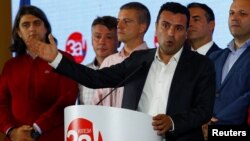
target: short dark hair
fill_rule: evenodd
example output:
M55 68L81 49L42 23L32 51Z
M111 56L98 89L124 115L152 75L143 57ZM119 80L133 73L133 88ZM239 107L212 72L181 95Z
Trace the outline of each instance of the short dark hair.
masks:
M169 11L175 13L175 14L180 13L186 15L187 19L187 29L189 26L190 14L187 8L179 3L175 2L166 2L166 3L162 5L157 16L157 18L156 22L158 23L160 16L163 11Z
M200 8L204 10L205 11L205 15L208 22L213 21L215 20L215 16L213 11L210 7L205 4L201 3L194 2L187 5L188 10L190 8Z
M148 29L151 21L151 18L149 10L146 6L141 3L137 2L130 2L128 3L127 3L121 6L120 9L120 10L127 9L131 9L136 10L140 13L139 14L138 20L140 24L144 24L144 22L147 26L147 27L145 31L145 33Z
M13 27L12 32L12 36L13 44L11 46L11 51L16 53L16 56L19 56L25 54L27 48L24 42L19 36L17 32L18 31L21 18L25 15L27 15L29 14L34 16L42 20L43 21L45 26L47 30L46 37L46 43L49 43L48 35L52 32L51 26L45 14L42 10L37 7L30 5L25 5L20 7L15 18Z
M110 16L101 16L103 17L98 17L95 19L94 20L92 24L92 27L96 25L102 25L106 26L109 30L116 29L117 29L117 18Z

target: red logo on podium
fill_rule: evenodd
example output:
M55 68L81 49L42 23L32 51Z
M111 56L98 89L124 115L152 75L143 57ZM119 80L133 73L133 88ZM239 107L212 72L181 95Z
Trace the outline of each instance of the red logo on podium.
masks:
M68 38L66 44L66 48L65 50L74 57L74 59L77 63L81 63L84 59L86 55L87 47L86 40L84 39L82 34L78 32L75 32L71 34Z
M101 133L96 129L94 127L93 123L90 121L86 119L82 118L78 118L72 121L71 122L68 127L67 134L67 140L65 141L103 141Z

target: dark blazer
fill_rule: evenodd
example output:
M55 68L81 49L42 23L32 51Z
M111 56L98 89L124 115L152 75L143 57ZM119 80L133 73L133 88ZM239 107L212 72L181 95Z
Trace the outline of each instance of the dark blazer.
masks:
M213 44L209 50L207 52L205 56L209 56L211 53L216 51L221 50L221 47L220 49L216 43L213 43Z
M212 111L214 102L215 90L215 74L212 62L208 58L191 51L183 47L183 50L172 80L166 113L172 117L174 124L175 132L166 132L166 141L191 141L189 140L198 141L203 140L203 136L201 128L201 124L208 122L212 116ZM146 78L152 62L154 60L156 49L147 49L149 50L136 51L128 58L121 63L110 67L111 68L105 68L98 70L93 70L85 66L73 63L64 57L57 68L56 71L68 76L82 84L92 88L111 87L115 87L129 75L137 70L135 74L122 84L120 86L125 85L122 107L127 109L136 110L140 99Z
M250 49L250 45L241 55L231 68L223 82L221 82L222 78L222 72L224 64L228 56L231 51L227 48L217 52L212 53L209 57L214 61L216 72L216 96L214 110L214 116L220 120L217 124L229 124L231 125L246 124L247 109L250 104Z

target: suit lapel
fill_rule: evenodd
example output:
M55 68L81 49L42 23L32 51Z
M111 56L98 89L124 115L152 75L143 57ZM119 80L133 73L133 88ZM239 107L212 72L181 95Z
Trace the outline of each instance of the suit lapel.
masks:
M216 76L216 88L220 88L221 86L222 76L222 72L224 65L225 62L229 53L230 53L230 51L227 47L224 52L223 50L220 55L219 53L218 56L219 58L216 60L215 58L214 65L215 63L216 73L217 71Z
M236 71L240 69L241 69L241 67L245 65L241 64L246 62L244 61L249 59L248 56L249 58L250 48L249 46L241 55L236 61L233 65L229 72L228 73L224 80L221 84L221 88L220 86L218 90L220 90L230 78L235 72ZM222 66L221 64L221 70L218 72L223 72L222 71L223 68L224 62ZM226 57L227 59L228 54L228 52ZM220 81L221 83L221 78ZM219 73L221 74L223 73ZM225 63L225 60L224 61Z
M175 105L171 103L174 101L172 100L171 100L174 96L176 92L174 91L180 89L180 87L179 87L181 83L180 81L182 80L183 76L184 74L185 76L185 70L188 69L189 66L188 65L190 61L189 60L191 57L190 53L192 52L192 51L184 47L178 63L173 77L169 93L169 97L168 101L167 112L170 107L170 105Z
M208 56L213 52L221 49L214 43L213 44L206 54L206 56Z

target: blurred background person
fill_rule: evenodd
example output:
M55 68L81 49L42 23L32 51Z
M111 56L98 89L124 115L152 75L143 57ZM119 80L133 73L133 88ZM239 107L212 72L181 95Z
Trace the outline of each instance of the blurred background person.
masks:
M98 17L93 21L91 29L92 37L92 46L94 51L96 55L93 61L90 63L85 66L87 66L93 69L99 69L100 66L105 58L112 54L116 53L119 46L120 45L117 38L117 20L115 17L109 16L104 16L102 17ZM91 89L81 85L79 87L80 91L79 100L79 104L86 104L84 105L92 104L95 91L94 89Z
M221 50L213 40L213 34L215 27L215 16L213 10L205 4L201 3L194 2L187 4L187 7L190 13L190 20L188 32L188 40L189 46L186 46L189 48L194 51L198 52L198 53L203 55L208 56L213 52L216 51ZM208 134L208 127L205 123L203 127L202 125L205 140L207 140Z
M130 2L121 6L120 9L118 16L117 24L118 36L118 40L123 43L123 47L120 52L119 52L115 54L111 55L105 59L101 66L101 68L108 67L112 65L114 65L121 62L131 55L130 54L134 51L139 50L149 49L145 41L144 40L144 36L148 29L151 20L150 13L147 7L141 3L137 2ZM122 87L121 87L114 90L111 95L110 95L106 98L100 103L102 105L116 107L121 107L121 106L123 95L124 88ZM111 92L112 88L107 88L103 89L98 89L93 102L95 104L97 103L108 94Z
M211 121L212 124L225 125L247 125L247 114L250 103L250 70L249 72L250 64L250 4L250 0L233 0L229 12L228 23L229 29L233 38L229 43L227 47L221 51L215 52L210 55L210 58L214 61L216 72L216 96L213 114Z
M188 4L188 6L187 7L190 13L190 23L188 31L188 41L191 47L191 50L196 51L201 54L204 55L208 56L210 54L214 51L220 50L220 49L217 45L212 39L213 39L213 34L215 27L215 18L214 13L211 8L206 5L207 4L193 2L193 3Z
M64 109L66 106L74 104L78 91L78 84L75 82L61 75L54 72L47 62L41 59L34 54L27 45L26 41L29 37L47 43L49 42L48 35L52 32L50 24L46 16L42 10L33 6L22 6L19 10L15 18L15 21L13 26L12 35L13 43L11 47L12 51L15 52L16 57L12 58L5 63L0 80L0 131L7 136L6 140L17 141L31 141L35 140L44 141L55 140L60 141L64 141ZM60 52L69 57L71 56L63 52Z

